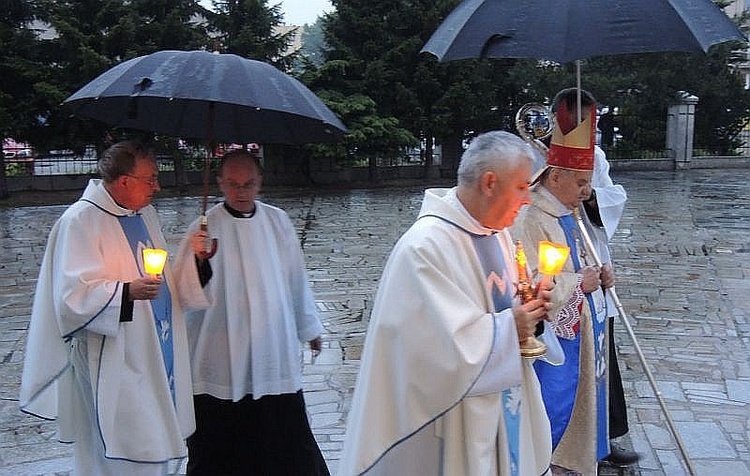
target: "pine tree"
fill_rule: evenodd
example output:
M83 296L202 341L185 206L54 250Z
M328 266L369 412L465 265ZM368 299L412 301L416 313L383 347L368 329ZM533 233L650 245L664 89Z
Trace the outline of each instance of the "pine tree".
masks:
M213 17L212 24L218 32L218 39L220 44L221 52L234 54L251 59L267 62L286 72L290 70L295 58L295 54L288 51L292 43L295 31L280 32L279 28L283 23L283 17L279 4L268 6L268 0L223 0L213 2L216 13Z

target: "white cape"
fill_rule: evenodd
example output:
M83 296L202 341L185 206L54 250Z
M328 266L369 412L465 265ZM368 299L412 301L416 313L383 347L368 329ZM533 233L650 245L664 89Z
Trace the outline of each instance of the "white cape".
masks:
M118 206L105 190L101 181L95 178L89 184L80 200L69 207L51 230L42 264L35 294L26 349L20 396L21 411L48 419L58 418L59 440L71 442L79 438L81 417L74 412L80 401L69 360L70 338L85 339L88 350L88 376L94 388L98 423L107 457L140 462L161 462L187 456L185 440L195 429L185 326L169 266L165 267L164 276L172 292L175 405L172 401L150 301L135 301L132 322L119 322L123 284L140 276L139 267L117 217L134 213ZM166 249L155 208L148 206L140 210L154 246Z
M360 370L348 419L344 451L339 469L339 475L471 475L512 474L508 451L501 392L513 388L519 389L516 402L520 404L520 466L515 468L520 475L540 475L548 470L551 454L550 430L532 363L520 357L517 331L511 309L496 314L483 269L468 232L484 235L494 232L478 226L461 207L457 209L454 190L433 189L426 192L420 218L402 237L393 250L382 275L365 343ZM506 231L497 232L506 263L513 263L512 247ZM517 280L515 267L509 266L512 276ZM479 381L484 388L481 392L475 392Z

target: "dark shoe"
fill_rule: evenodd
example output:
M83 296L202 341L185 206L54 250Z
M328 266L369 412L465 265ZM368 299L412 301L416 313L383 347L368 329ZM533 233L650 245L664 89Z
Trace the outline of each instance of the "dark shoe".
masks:
M638 453L627 449L614 442L610 442L610 454L602 460L614 466L629 466L638 462L641 457Z

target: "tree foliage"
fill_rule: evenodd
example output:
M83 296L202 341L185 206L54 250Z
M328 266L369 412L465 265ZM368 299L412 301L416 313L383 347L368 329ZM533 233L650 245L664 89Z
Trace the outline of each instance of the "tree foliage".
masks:
M178 0L134 0L127 2L118 0L38 0L41 8L37 17L46 35L37 39L44 65L42 69L49 80L44 86L49 95L55 97L46 109L38 111L41 121L34 131L34 145L40 150L55 148L70 148L81 151L87 144L104 144L110 134L107 127L95 121L80 120L70 115L69 110L59 105L64 99L95 77L120 62L163 49L195 49L205 47L208 39L204 26L194 21L200 9L194 1Z
M328 48L325 39L323 29L322 17L318 17L313 24L307 24L302 27L301 38L302 45L295 66L297 70L302 71L308 66L319 67L324 63L324 53Z
M268 6L268 0L214 0L214 5L216 14L211 16L211 22L218 33L217 37L220 41L221 52L235 54L248 58L267 62L272 64L283 71L289 71L294 61L295 55L287 51L292 43L295 32L291 30L284 32L277 32L276 28L283 24L283 17L280 4Z
M24 140L31 138L31 130L37 121L36 112L40 107L35 105L44 103L49 98L43 72L43 65L39 60L39 54L35 34L25 26L33 20L36 6L30 2L12 1L5 3L7 7L0 10L0 78L0 133L3 139L9 137ZM4 157L0 157L0 198L7 198L8 190L5 178L5 166Z
M74 119L59 103L90 80L119 62L162 49L213 49L270 62L286 71L293 71L326 101L350 129L350 135L339 144L316 148L316 152L340 159L344 164L357 154L374 161L400 155L405 147L421 146L430 164L433 140L455 154L443 158L443 164L454 167L464 139L488 129L514 129L513 115L524 102L548 102L558 90L575 84L575 66L527 60L468 60L445 63L419 51L459 0L331 0L334 8L306 30L307 40L317 38L315 54L305 52L296 60L287 54L292 32L276 33L283 19L278 2L269 6L268 0L214 0L214 12L202 9L195 0L9 0L0 15L0 125L3 135L32 142L37 149L72 148L107 141L109 130L102 124ZM737 146L738 134L750 116L750 98L736 67L743 58L736 57L737 45L714 46L708 54L665 53L594 58L582 62L583 87L593 92L601 105L616 106L621 114L637 118L630 127L622 129L623 144L635 148L663 149L667 106L675 102L680 90L698 96L695 144L729 154ZM32 25L50 26L36 30Z
M430 1L426 0L409 1L387 0L377 2L333 0L335 10L323 20L326 41L325 62L319 69L325 78L325 89L343 92L355 92L372 99L381 118L398 118L397 124L417 140L425 153L428 166L431 162L433 141L446 146L448 142L460 144L468 136L507 121L509 112L519 95L519 89L508 80L508 65L514 61L465 61L441 64L430 54L420 54L421 49L442 20L459 2L455 0ZM454 167L458 157L443 157L446 168ZM399 142L393 142L382 146L394 151ZM311 84L318 86L314 77Z
M623 139L613 152L615 157L625 154L641 154L645 151L663 151L665 147L667 113L669 106L680 103L685 93L699 97L695 117L695 146L721 154L730 154L740 145L738 136L750 116L750 93L744 86L743 77L737 68L742 59L735 54L742 45L728 43L712 47L707 54L697 53L654 53L593 58L581 62L581 86L593 93L599 105L617 109ZM558 90L576 85L575 64L559 65L525 60L514 68L513 75L517 78L527 78L526 88L536 97L536 102L549 102Z
M119 136L135 134L115 131L98 122L74 118L61 104L63 100L99 74L119 63L135 57L169 49L181 50L214 49L216 37L226 51L284 66L286 50L290 41L290 35L273 35L273 30L282 20L279 6L267 6L267 1L217 2L218 12L207 11L192 0L37 0L10 2L18 8L7 11L0 35L3 45L2 64L9 68L2 76L13 80L3 82L0 98L14 98L0 103L0 121L5 136L31 141L37 150L43 151L55 148L68 148L80 151L88 144L102 144ZM36 30L31 29L31 20L36 20Z

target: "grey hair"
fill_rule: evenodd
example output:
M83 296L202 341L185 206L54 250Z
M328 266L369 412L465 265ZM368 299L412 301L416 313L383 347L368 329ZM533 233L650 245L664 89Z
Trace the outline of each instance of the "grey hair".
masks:
M506 131L491 131L479 135L472 140L462 156L458 170L458 186L476 184L483 174L489 171L498 171L518 165L523 160L533 161L532 151L527 143L519 137Z
M154 151L138 141L122 141L113 145L103 152L98 161L98 169L101 176L105 183L111 183L121 176L129 174L134 170L137 159L155 159Z

